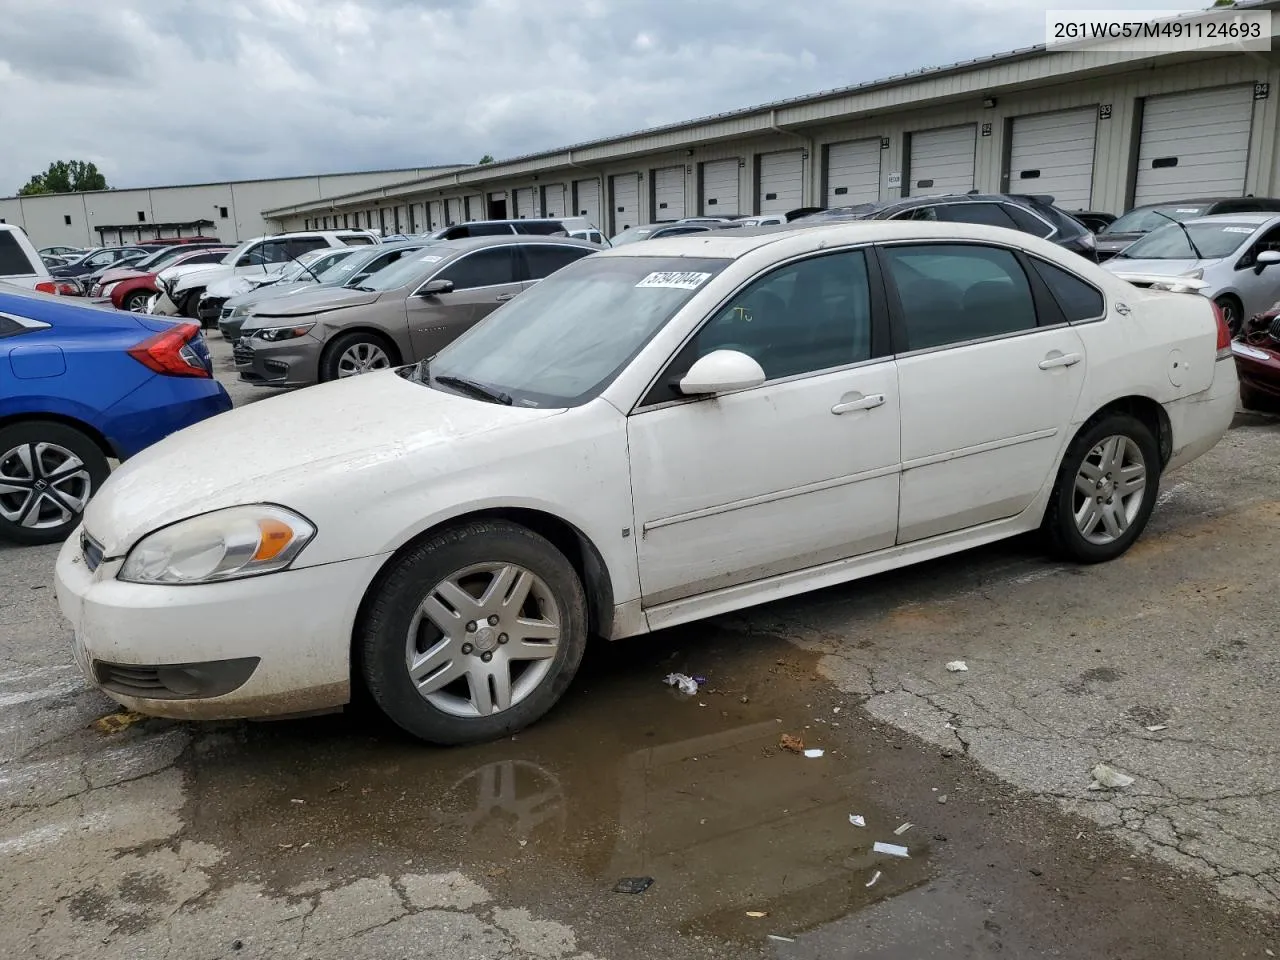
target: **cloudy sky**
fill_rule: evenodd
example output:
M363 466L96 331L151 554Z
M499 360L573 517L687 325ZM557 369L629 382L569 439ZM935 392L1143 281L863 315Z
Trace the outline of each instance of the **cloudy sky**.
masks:
M923 0L876 2L869 0L0 0L0 195L10 195L54 158L96 161L112 186L124 187L475 161L487 152L498 159L1040 43L1047 8L1169 9L1182 5L1141 0Z

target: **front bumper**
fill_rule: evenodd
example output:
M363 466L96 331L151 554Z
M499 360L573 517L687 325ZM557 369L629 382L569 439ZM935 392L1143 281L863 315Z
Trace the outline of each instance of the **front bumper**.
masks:
M240 315L236 316L230 315L228 309L224 307L218 322L219 329L223 336L229 343L233 343L240 338L243 325L248 320L248 315Z
M202 295L198 301L196 311L197 317L205 328L214 325L218 320L221 314L223 305L227 298L221 298Z
M298 387L312 385L319 380L319 363L324 344L309 334L290 340L273 344L256 338L241 336L234 344L233 355L237 371L243 381L259 385L278 387Z
M100 561L93 570L77 532L64 543L55 568L56 596L63 615L74 626L74 656L89 682L126 707L144 714L181 719L223 719L281 716L335 709L350 700L350 644L359 604L386 557L369 557L222 583L187 586L140 585L115 580L122 559Z

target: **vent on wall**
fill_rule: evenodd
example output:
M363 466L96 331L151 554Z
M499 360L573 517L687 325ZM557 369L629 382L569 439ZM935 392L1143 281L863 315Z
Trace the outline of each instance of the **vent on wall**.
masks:
M711 206L716 205L718 202L717 198L710 198L706 200L706 205Z
M769 201L778 199L776 193L767 193L765 196L765 200L769 200Z
M1152 169L1169 168L1178 166L1178 157L1173 157L1166 157L1156 158L1152 160Z
M1038 169L1032 169L1030 170L1026 170L1020 171L1019 176L1020 179L1038 179L1042 172Z
M849 187L838 187L833 190L834 195L847 195Z
M934 179L925 179L917 181L916 186L920 188L931 188L934 184Z

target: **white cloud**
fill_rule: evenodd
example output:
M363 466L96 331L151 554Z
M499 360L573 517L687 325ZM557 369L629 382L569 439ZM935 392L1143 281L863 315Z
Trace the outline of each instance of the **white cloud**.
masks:
M127 186L474 161L485 153L505 158L1038 43L1051 0L918 0L914 4L870 6L863 0L697 0L257 0L112 0L61 0L57 3L0 0L4 39L0 44L0 195L10 194L53 159L95 158L113 186ZM1107 0L1107 6L1152 7L1146 0Z

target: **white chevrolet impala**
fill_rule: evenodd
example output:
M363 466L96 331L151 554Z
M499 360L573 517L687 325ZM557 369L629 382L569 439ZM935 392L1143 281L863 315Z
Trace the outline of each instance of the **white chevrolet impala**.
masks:
M340 708L358 684L403 729L434 743L467 743L510 733L546 713L570 684L589 638L622 638L839 583L1040 528L1054 552L1084 563L1122 555L1148 523L1162 475L1211 449L1231 423L1238 386L1225 328L1211 301L1193 294L1139 288L1058 247L1023 233L961 224L870 221L756 235L682 237L623 246L572 264L522 294L426 363L321 386L245 407L185 430L121 467L97 495L57 561L57 598L74 628L76 658L90 680L126 707L181 719L274 716Z

